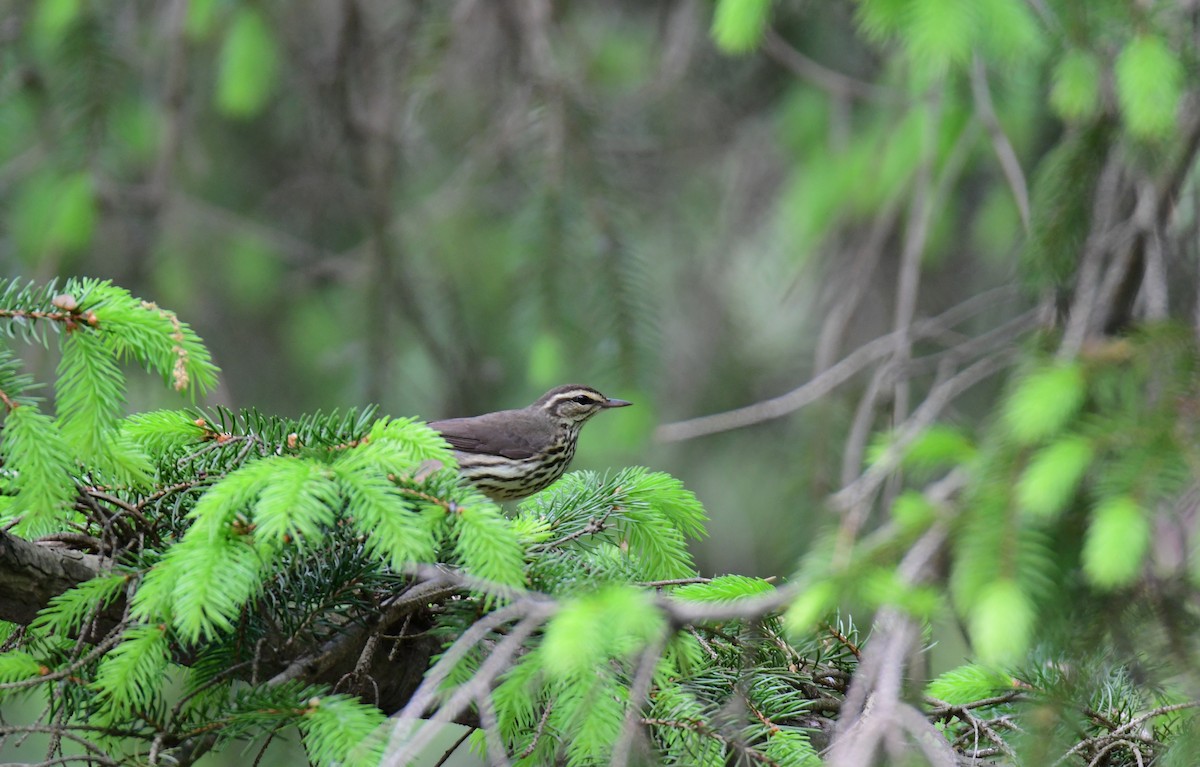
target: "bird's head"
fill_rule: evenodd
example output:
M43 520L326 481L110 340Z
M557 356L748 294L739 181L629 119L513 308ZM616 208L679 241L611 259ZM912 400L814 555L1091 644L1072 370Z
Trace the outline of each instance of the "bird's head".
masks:
M556 387L548 392L532 405L530 409L541 410L562 424L569 426L583 423L593 415L603 409L630 406L631 402L607 397L590 386L572 384Z

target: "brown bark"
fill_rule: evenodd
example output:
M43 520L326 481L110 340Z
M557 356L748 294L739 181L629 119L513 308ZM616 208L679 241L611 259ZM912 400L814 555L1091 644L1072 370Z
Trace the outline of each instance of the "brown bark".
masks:
M445 599L455 588L426 582L416 583L387 606L373 622L348 625L344 633L306 655L298 650L295 657L283 657L264 647L259 666L263 677L275 674L272 684L294 679L331 685L338 691L360 695L390 714L404 706L420 682L433 654L439 650L442 642L428 631L431 626L428 604ZM31 542L0 531L0 619L27 626L37 614L55 596L103 572L101 557ZM122 619L123 600L99 619L93 628L103 635ZM184 649L175 658L186 666L190 653Z
M27 541L0 531L0 619L24 625L32 621L38 610L46 606L51 598L101 572L100 557L67 549L52 548Z

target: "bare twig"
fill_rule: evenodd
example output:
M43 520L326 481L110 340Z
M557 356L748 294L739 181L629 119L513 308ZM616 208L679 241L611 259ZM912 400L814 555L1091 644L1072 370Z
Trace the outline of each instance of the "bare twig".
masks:
M893 438L879 459L856 479L832 496L831 501L835 508L850 509L866 502L882 484L901 459L904 451L920 433L935 421L946 407L958 396L1011 364L1015 359L1015 349L1005 353L997 354L980 360L933 388L925 399L904 424L895 430Z
M518 760L524 759L531 755L536 749L543 734L553 708L553 701L548 701L536 727L532 738L528 746L517 756Z
M902 103L905 99L902 93L872 83L859 80L824 66L807 57L781 37L774 29L768 28L763 37L762 50L770 58L796 76L840 98L853 97L877 102Z
M699 584L710 583L713 579L704 577L697 576L696 577L669 579L653 581L645 581L638 584L638 585L649 588L660 588L669 586Z
M782 395L732 410L677 422L660 425L655 433L656 439L663 442L680 441L756 424L786 415L819 400L872 364L889 356L894 351L898 333L892 332L860 346L837 363L799 387ZM1015 298L1018 294L1014 286L1005 286L976 295L935 317L916 321L911 325L911 337L915 339L926 337L953 326L998 303Z
M1104 259L1113 248L1124 247L1133 242L1134 228L1127 222L1117 222L1121 201L1122 167L1117 158L1110 156L1097 182L1090 234L1084 246L1080 263L1075 275L1074 294L1057 356L1060 361L1074 358L1080 349L1092 323L1091 318L1098 300Z
M987 80L986 68L982 59L977 53L974 57L971 75L972 91L976 107L976 111L991 141L994 150L1017 207L1024 230L1028 233L1030 226L1030 208L1029 195L1025 177L1014 149L998 120L992 100Z
M15 733L32 733L58 735L83 747L88 751L86 759L107 767L120 767L120 763L107 755L107 750L95 743L74 732L74 728L60 728L47 725L30 724L32 725L0 725L0 737ZM82 755L78 758L82 759Z
M668 632L663 631L643 649L631 686L628 706L620 734L614 746L610 763L614 767L627 767L641 718L641 710L649 695L655 669L669 636Z
M974 739L973 751L977 753L979 749L978 740L979 734L983 733L994 745L1000 751L1017 760L1017 755L991 723L973 715L973 710L1007 703L1018 699L1021 695L1021 691L1015 690L1002 695L958 705L953 705L935 699L931 699L938 707L926 713L929 719L936 722L941 719L957 718L969 726Z
M510 767L507 750L500 733L499 724L493 703L489 694L485 691L479 694L475 700L487 744L487 756L489 767Z
M862 470L863 460L875 420L875 410L889 369L881 365L871 377L870 381L858 404L843 448L841 478L842 486L849 484Z
M412 727L428 706L441 683L432 686L428 684L435 671L444 664L439 661L403 711L396 715L391 744L381 763L381 767L402 767L424 748L442 724L453 721L479 696L487 693L497 676L502 673L525 642L555 611L557 605L537 600L525 600L509 608L520 608L524 613L522 620L494 648L469 681L460 686L437 710L422 727L409 737Z
M1143 315L1146 320L1162 322L1169 317L1168 273L1161 230L1156 227L1147 233L1146 254L1146 264L1143 285L1144 310Z
M598 518L594 517L590 518L584 526L573 533L567 534L551 542L543 544L543 548L550 549L557 548L568 542L590 535L594 535L604 531L607 518L608 518L616 507L610 504L603 514Z
M453 754L470 736L474 730L468 727L460 737L446 750L433 767L443 767Z
M921 160L916 170L911 201L905 226L905 235L896 282L893 328L894 342L891 358L892 364L905 367L912 356L912 325L915 317L919 287L921 258L925 250L934 209L932 186L932 177L935 155L938 121L936 117L940 109L932 109L921 138ZM898 423L908 417L910 389L910 380L905 376L898 376L893 385L893 423ZM940 98L934 102L940 107Z
M957 767L957 756L943 735L913 706L905 704L898 707L897 722L915 741L931 767Z
M527 603L518 602L495 611L477 621L458 637L427 673L425 679L404 708L398 715L399 718L418 718L423 716L435 697L438 690L453 669L462 658L491 632L506 623L527 617Z
M219 672L203 684L196 687L180 698L164 720L163 725L153 742L147 756L147 762L151 765L158 764L159 753L171 731L171 727L187 703L198 695L224 681L231 676L250 665L251 661L245 661L231 666Z
M886 241L895 228L901 206L896 198L883 211L876 215L864 241L855 250L850 268L843 273L832 277L830 292L834 293L836 299L830 306L823 319L814 354L814 374L824 373L836 360L847 326L857 310L870 285L884 253Z
M878 616L870 644L864 653L842 707L835 737L826 762L834 767L848 767L872 763L880 747L886 745L889 751L899 747L896 741L899 732L907 732L914 737L932 764L954 765L953 755L945 741L922 716L920 727L913 717L915 710L901 699L907 661L921 632L914 619L896 608L885 607ZM902 582L915 583L926 578L928 567L946 540L945 526L935 525L918 540L901 561L898 572Z
M1175 704L1171 704L1157 707L1119 726L1110 732L1102 735L1080 741L1055 761L1052 767L1063 763L1073 757L1107 742L1127 740L1131 738L1130 734L1140 729L1151 719L1169 713L1200 707L1200 700L1191 700Z

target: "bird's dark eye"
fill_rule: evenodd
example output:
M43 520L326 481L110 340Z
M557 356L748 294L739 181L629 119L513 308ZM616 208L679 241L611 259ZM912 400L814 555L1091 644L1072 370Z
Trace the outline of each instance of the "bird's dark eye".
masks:
M585 395L580 395L573 398L574 402L582 405L591 404L592 402L591 398Z

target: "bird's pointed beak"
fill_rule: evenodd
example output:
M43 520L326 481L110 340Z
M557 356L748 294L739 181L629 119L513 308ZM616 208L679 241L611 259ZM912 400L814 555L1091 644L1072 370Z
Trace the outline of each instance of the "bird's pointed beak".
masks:
M618 399L609 398L603 405L604 408L613 408L629 406L633 404L632 402Z

